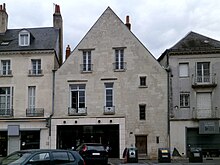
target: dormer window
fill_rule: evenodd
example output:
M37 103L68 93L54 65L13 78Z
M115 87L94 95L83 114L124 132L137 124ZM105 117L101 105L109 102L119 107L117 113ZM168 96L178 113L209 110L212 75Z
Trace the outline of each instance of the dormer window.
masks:
M26 30L22 30L21 32L20 30L19 37L19 46L29 46L30 44L30 33Z

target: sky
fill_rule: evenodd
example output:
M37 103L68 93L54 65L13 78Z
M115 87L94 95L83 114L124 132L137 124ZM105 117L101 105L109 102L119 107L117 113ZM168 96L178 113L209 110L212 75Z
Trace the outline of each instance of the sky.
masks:
M176 43L191 31L193 31L206 36L220 41L220 0L18 0L0 0L0 4L6 3L6 10L8 14L8 29L43 27L53 27L53 22L54 4L60 5L61 14L63 19L64 36L64 49L68 45L70 45L72 51L73 50L101 15L109 6L117 15L124 23L127 15L130 15L131 30L134 34L146 47L156 59L167 49L171 48Z

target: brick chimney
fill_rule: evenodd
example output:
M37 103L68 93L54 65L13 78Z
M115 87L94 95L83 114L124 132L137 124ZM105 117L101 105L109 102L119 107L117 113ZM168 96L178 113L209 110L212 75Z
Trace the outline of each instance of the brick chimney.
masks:
M131 25L129 20L129 16L126 16L126 24L125 25L129 28L127 29L131 30Z
M71 50L70 46L68 45L66 48L66 59L70 56Z
M6 11L5 3L2 4L4 5L0 5L0 33L5 33L7 29L8 23L8 15Z
M59 29L59 60L60 66L63 62L63 22L62 17L60 11L60 6L56 4L55 5L55 11L53 15L53 27Z

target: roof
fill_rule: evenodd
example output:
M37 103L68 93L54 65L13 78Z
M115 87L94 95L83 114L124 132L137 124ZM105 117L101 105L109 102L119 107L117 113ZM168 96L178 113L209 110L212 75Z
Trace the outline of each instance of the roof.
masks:
M184 55L191 54L199 54L204 53L202 54L213 53L220 53L220 41L213 39L208 37L191 31L183 38L172 47L170 49L166 49L158 59L158 61L162 60L167 53L172 54L179 55L186 54Z
M8 29L5 33L1 34L0 35L0 51L24 51L43 50L52 50L57 48L59 32L59 30L55 28L51 27L45 27L43 28L25 28L31 35L31 42L29 46L19 46L19 32L24 29ZM1 45L2 42L9 42L9 44L7 44Z

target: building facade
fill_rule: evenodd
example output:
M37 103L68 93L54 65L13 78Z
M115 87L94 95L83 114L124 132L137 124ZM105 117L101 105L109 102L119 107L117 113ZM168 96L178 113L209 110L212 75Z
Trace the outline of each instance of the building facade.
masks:
M219 78L220 70L220 42L218 41L194 32L191 32L187 35L171 48L165 51L158 60L168 72L169 81L168 85L169 89L169 103L170 125L170 135L171 149L176 148L181 155L187 155L190 148L201 148L203 152L204 156L219 156L220 145L219 141L220 137L219 129L220 105L219 99L220 95L220 89L218 84L220 77Z
M116 14L108 7L69 56L61 67L56 71L55 78L55 98L54 113L50 123L51 129L51 148L67 148L76 147L83 142L99 142L111 147L110 157L122 157L123 150L127 147L138 147L139 156L153 158L157 158L157 149L160 147L168 147L168 138L167 134L168 130L167 77L166 72L157 61L130 30L131 26L127 15L125 25Z
M0 155L4 156L16 150L34 148L49 148L50 144L48 137L49 132L48 123L48 119L52 113L53 109L53 90L54 70L58 68L62 59L60 59L60 44L60 31L55 21L54 27L44 28L7 29L8 16L6 10L5 4L0 5L0 83ZM57 4L54 16L54 20L60 19L59 7Z

